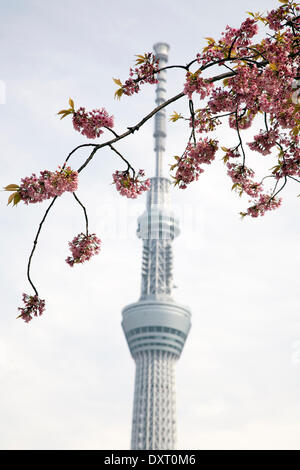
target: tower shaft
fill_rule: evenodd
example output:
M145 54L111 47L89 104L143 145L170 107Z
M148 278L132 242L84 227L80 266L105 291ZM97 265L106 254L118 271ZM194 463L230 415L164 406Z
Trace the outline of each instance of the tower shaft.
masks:
M174 367L176 356L169 352L155 350L138 353L135 358L136 366L135 389L131 447L134 449L147 449L151 450L170 449L174 449L176 442L176 422L175 399L175 376Z

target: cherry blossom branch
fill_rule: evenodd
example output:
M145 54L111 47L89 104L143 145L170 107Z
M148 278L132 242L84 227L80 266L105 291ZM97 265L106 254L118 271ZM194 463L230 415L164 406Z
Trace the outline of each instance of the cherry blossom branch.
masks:
M274 199L277 195L278 194L282 191L285 186L287 182L287 177L285 176L284 182L280 189L274 194L274 193L276 190L276 188L278 184L279 180L278 179L274 188L273 193L269 201L269 202Z
M80 167L77 171L80 173L88 164L94 156L95 153L101 148L108 146L117 142L123 139L137 131L150 119L159 111L174 102L180 99L186 95L182 92L181 92L163 103L155 108L149 113L140 121L134 126L126 128L129 130L115 138L105 142L101 144L92 144L95 148L90 155ZM220 80L234 76L236 72L227 72L229 73L224 73L211 78L206 81L213 83ZM72 150L71 154L74 152Z
M106 126L104 126L107 130L111 132L115 137L119 137L119 134L118 134L112 129Z
M77 196L75 192L72 193L75 199L82 208L84 212L85 219L86 225L86 236L88 236L88 219L87 212L85 207L82 203Z
M133 173L133 177L135 177L135 172L134 168L133 168L125 157L117 150L110 144L109 146L111 149L112 150L127 164L127 170L125 171L129 172L130 168L131 169Z
M172 66L168 66L158 69L160 70L158 70L153 73L159 73L159 72L174 68L180 68L185 70L188 71L188 64L187 66L181 65L170 65ZM192 62L194 62L193 60Z
M90 143L86 144L82 144L73 149L68 155L62 167L62 169L64 169L68 161L73 154L79 149L85 147L94 146L92 147L96 147L99 145L97 144Z
M269 132L268 124L267 119L267 115L268 114L264 113L264 119L266 131Z
M112 145L112 144L121 140L138 130L151 118L159 111L172 103L186 95L182 92L181 92L155 108L133 127L128 127L129 130L120 135L113 132L115 136L114 138L101 144L94 144L90 143L86 144L82 144L73 149L68 155L64 163L62 168L64 168L72 155L81 148L90 147L94 147L89 156L77 171L78 174L87 166L99 149L108 146L124 160L127 163L128 167L132 169L134 174L134 169L129 163ZM37 296L38 295L37 291L31 279L30 274L31 261L36 248L37 243L43 224L57 197L55 196L45 213L40 225L34 241L34 245L29 258L27 269L27 278ZM214 82L235 75L231 72L218 75L208 80ZM193 137L193 131L191 135Z
M97 151L98 151L101 146L102 145L97 144L89 156L86 160L84 164L82 165L81 166L77 171L78 175L80 173L93 157ZM118 140L120 139L115 138Z
M238 30L227 26L218 42L208 37L208 45L196 58L185 65L171 65L159 69L159 62L152 53L137 56L136 65L142 66L130 70L130 77L123 86L119 79L113 79L121 87L115 94L119 99L123 94L130 95L138 92L142 83L157 83L156 74L169 69L182 69L186 71L186 81L183 91L155 108L134 126L119 134L113 130L113 119L104 108L87 112L82 106L75 111L73 99L69 99L70 108L59 112L62 118L72 114L74 129L90 139L98 138L105 128L114 136L102 143L90 143L79 145L69 153L61 169L55 172L43 171L40 177L34 175L22 179L20 185L10 184L4 190L13 191L8 202L16 205L21 199L26 204L53 198L40 223L28 261L27 278L35 293L35 297L22 294L25 305L20 316L28 323L33 315L42 314L45 302L38 298L38 292L30 277L31 263L43 225L57 197L65 191L70 191L84 212L87 234L81 233L69 244L73 255L66 260L70 266L83 262L99 252L100 241L95 234L88 235L88 219L86 209L76 195L78 175L90 162L99 149L108 146L127 166L127 170L113 173L113 181L121 195L133 198L150 188L150 180L141 180L145 175L144 170L140 170L135 178L135 171L129 162L113 145L138 130L159 111L184 96L188 96L190 116L188 120L191 130L189 139L181 158L176 156L177 163L171 166L171 171L177 167L175 181L183 190L203 172L202 164L210 164L214 159L220 141L201 137L196 142L196 131L207 132L214 130L222 122L217 119L229 116L229 126L235 129L238 135L238 144L233 148L220 147L225 151L224 163L227 163L228 173L234 183L232 188L256 198L255 203L242 216L249 215L255 217L279 206L281 202L273 200L287 183L288 177L299 183L297 178L300 174L299 149L299 73L293 73L299 63L298 6L291 0L285 2L281 0L282 5L265 16L250 13L253 19L247 18ZM254 136L254 142L247 142L250 148L264 155L271 153L270 149L276 145L279 149L278 162L271 174L266 176L257 184L254 179L255 172L245 166L246 159L241 130L250 127L253 119L259 111L264 113L265 130ZM65 166L78 149L92 147L88 156L76 172ZM275 32L256 45L250 40L258 31L257 21L262 22ZM202 72L217 65L224 67L228 72L208 78L201 76ZM192 97L194 92L200 94L200 100L209 99L207 106L195 112ZM267 178L276 178L271 194L262 194L262 183ZM213 89L212 83L232 77L224 83L224 87ZM190 67L198 62L198 69L194 73L190 73ZM172 121L183 117L175 112ZM234 159L242 156L243 162L234 163ZM290 131L280 132L281 127ZM229 86L229 91L225 90L225 86Z
M238 119L237 111L235 111L234 114L235 114L236 130L238 135L239 141L239 145L241 148L243 156L243 169L245 165L245 152L243 147L243 143L241 137L239 128Z
M231 54L233 47L237 40L239 36L240 35L236 35L230 46L228 53L228 59L231 59Z
M295 182L300 183L300 180L299 180L294 177L290 175L287 175L287 177L291 179L297 181Z
M192 134L194 145L195 147L196 145L195 127L195 115L193 102L190 98L189 103L189 107L191 118L192 130Z
M234 110L233 112L225 113L227 114L213 116L210 118L211 120L216 119L222 118L228 116L235 114Z
M48 214L55 202L57 198L57 197L58 196L54 197L47 209L39 225L39 227L35 238L33 243L33 247L30 254L27 267L27 278L33 289L36 295L38 296L38 292L36 288L31 279L30 274L31 261L36 248L38 239L43 225L46 218Z

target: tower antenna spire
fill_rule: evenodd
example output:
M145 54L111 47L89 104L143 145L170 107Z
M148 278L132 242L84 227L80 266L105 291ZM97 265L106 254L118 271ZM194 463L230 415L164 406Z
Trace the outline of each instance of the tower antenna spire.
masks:
M162 109L155 115L154 138L154 149L156 156L156 164L155 173L156 177L163 177L163 156L165 151L166 131L166 110ZM166 101L166 75L168 71L164 70L159 73L157 77L158 81L156 89L156 98L155 100L157 107ZM159 59L159 69L163 68L167 65L168 59L169 45L165 43L157 43L153 46L156 58Z

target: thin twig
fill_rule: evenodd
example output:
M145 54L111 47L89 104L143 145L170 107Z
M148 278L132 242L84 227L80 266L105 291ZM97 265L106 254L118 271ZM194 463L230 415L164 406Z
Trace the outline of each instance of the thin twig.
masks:
M290 178L299 183L300 183L300 180L299 180L294 177L290 175L286 175L289 177L287 178Z
M195 147L196 145L195 126L195 115L193 102L190 98L189 100L189 108L191 117L192 129L192 133L194 144Z
M44 222L49 212L57 198L57 196L55 196L50 204L47 209L39 225L39 228L33 243L33 247L30 254L27 267L27 278L33 289L36 295L38 296L38 292L31 279L30 275L30 271L31 261L36 248L37 242Z
M281 188L274 194L275 191L279 181L278 179L277 181L274 188L272 196L269 201L269 202L276 197L277 194L282 191L285 186L287 182L287 178L285 175L285 180Z
M238 119L237 111L235 111L236 124L236 128L239 139L239 141L241 148L243 156L243 169L245 165L245 152L243 147L243 143L241 137L239 128Z
M66 164L71 156L79 149L81 148L90 146L97 147L98 144L95 144L89 143L87 144L82 144L73 149L68 155L62 167L62 169L64 169Z
M111 132L115 137L119 137L119 134L118 134L112 129L110 127L104 126L107 130Z
M85 207L82 203L77 196L75 192L73 192L73 195L75 199L82 208L83 209L86 223L86 234L88 237L88 219L87 212Z
M127 164L127 172L131 169L133 173L133 179L135 176L135 172L134 168L133 168L125 157L116 149L110 144L109 146L111 149L112 150Z
M264 113L264 120L267 133L268 131L269 133L269 130L267 120L267 115L268 114Z

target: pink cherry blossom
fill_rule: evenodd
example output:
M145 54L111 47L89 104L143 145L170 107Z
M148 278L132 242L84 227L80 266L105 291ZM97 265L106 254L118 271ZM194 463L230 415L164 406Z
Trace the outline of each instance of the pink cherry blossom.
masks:
M95 109L90 112L86 112L85 107L81 107L73 113L73 125L75 129L83 135L90 139L98 138L104 132L101 128L105 127L112 128L114 124L113 116L109 116L108 112L104 108L100 109Z
M231 92L224 90L220 87L218 87L212 90L208 105L212 113L225 112L232 112L236 110L239 103L236 96Z
M201 134L205 132L206 133L210 132L216 129L217 126L221 124L221 121L213 116L213 114L208 106L207 107L198 109L195 115L194 120L190 117L190 127L194 126L196 131Z
M73 257L67 257L66 262L72 267L78 263L82 263L88 260L93 256L100 252L100 248L101 240L94 234L89 234L79 233L70 243L69 241L69 246Z
M128 198L137 198L138 195L145 191L149 191L151 184L150 179L143 180L139 179L145 176L145 171L140 169L136 177L130 177L129 172L125 171L116 171L113 175L113 181L116 186L117 191L123 196L125 196Z
M137 56L141 58L136 61L142 64L138 67L134 68L130 68L129 77L122 86L122 90L124 94L129 96L135 93L138 93L140 89L140 85L145 83L154 84L158 83L156 76L156 74L159 69L159 60L151 53L147 53L143 56Z
M281 197L280 199L273 198L269 195L265 194L260 194L259 199L255 201L255 204L248 208L246 213L241 213L242 216L250 215L250 216L255 218L259 216L263 216L264 215L266 211L273 210L279 207L280 207L282 201Z
M21 318L27 323L31 321L34 315L35 316L41 316L43 313L45 309L45 300L40 299L37 295L31 296L27 294L23 293L23 301L25 305L24 307L17 309L22 312L21 313L17 318Z
M175 180L175 184L178 184L180 189L184 189L193 181L198 180L200 174L205 170L199 165L206 164L211 164L215 157L215 154L218 148L218 142L215 140L205 138L199 140L195 145L191 143L188 144L183 156L180 158L175 156L177 163L171 167L172 169L176 168Z
M20 197L25 203L25 204L41 202L46 199L59 196L66 191L73 192L77 189L78 183L78 175L77 171L73 171L70 167L57 170L53 172L46 170L40 172L40 177L37 177L36 174L32 174L32 176L21 179L21 183L18 190Z
M209 45L205 48L203 53L197 53L197 60L203 67L209 63L217 63L221 66L224 62L221 60L227 58L229 51L231 55L239 53L241 55L247 52L247 48L251 43L251 39L258 31L257 20L248 18L241 24L240 28L233 28L227 25L225 32L222 33L222 37L219 41L215 41L209 38Z
M111 128L114 127L114 121L113 116L109 116L108 112L104 108L100 109L93 109L92 111L86 112L85 107L80 107L73 115L73 123L74 129L84 135L89 139L96 139L96 137L100 137L100 135L104 133L101 127L107 127Z
M287 20L287 14L286 9L283 7L285 6L281 6L275 10L271 10L266 17L266 19L268 23L270 29L277 31L282 27L282 22Z
M260 130L260 132L258 135L254 136L254 142L247 143L250 148L250 149L258 152L262 154L262 155L266 155L271 153L271 149L275 146L279 135L277 130L273 130L267 131Z
M185 83L183 92L188 95L189 99L191 99L194 92L198 93L200 95L200 99L204 99L205 97L209 95L210 92L214 86L213 83L210 82L204 79L197 73L195 73L187 72L186 77L186 81Z
M253 181L254 171L244 165L237 163L232 163L228 162L227 165L228 170L228 174L231 178L234 183L232 189L236 189L240 192L240 196L244 192L250 196L253 197L257 196L262 190L261 184Z

